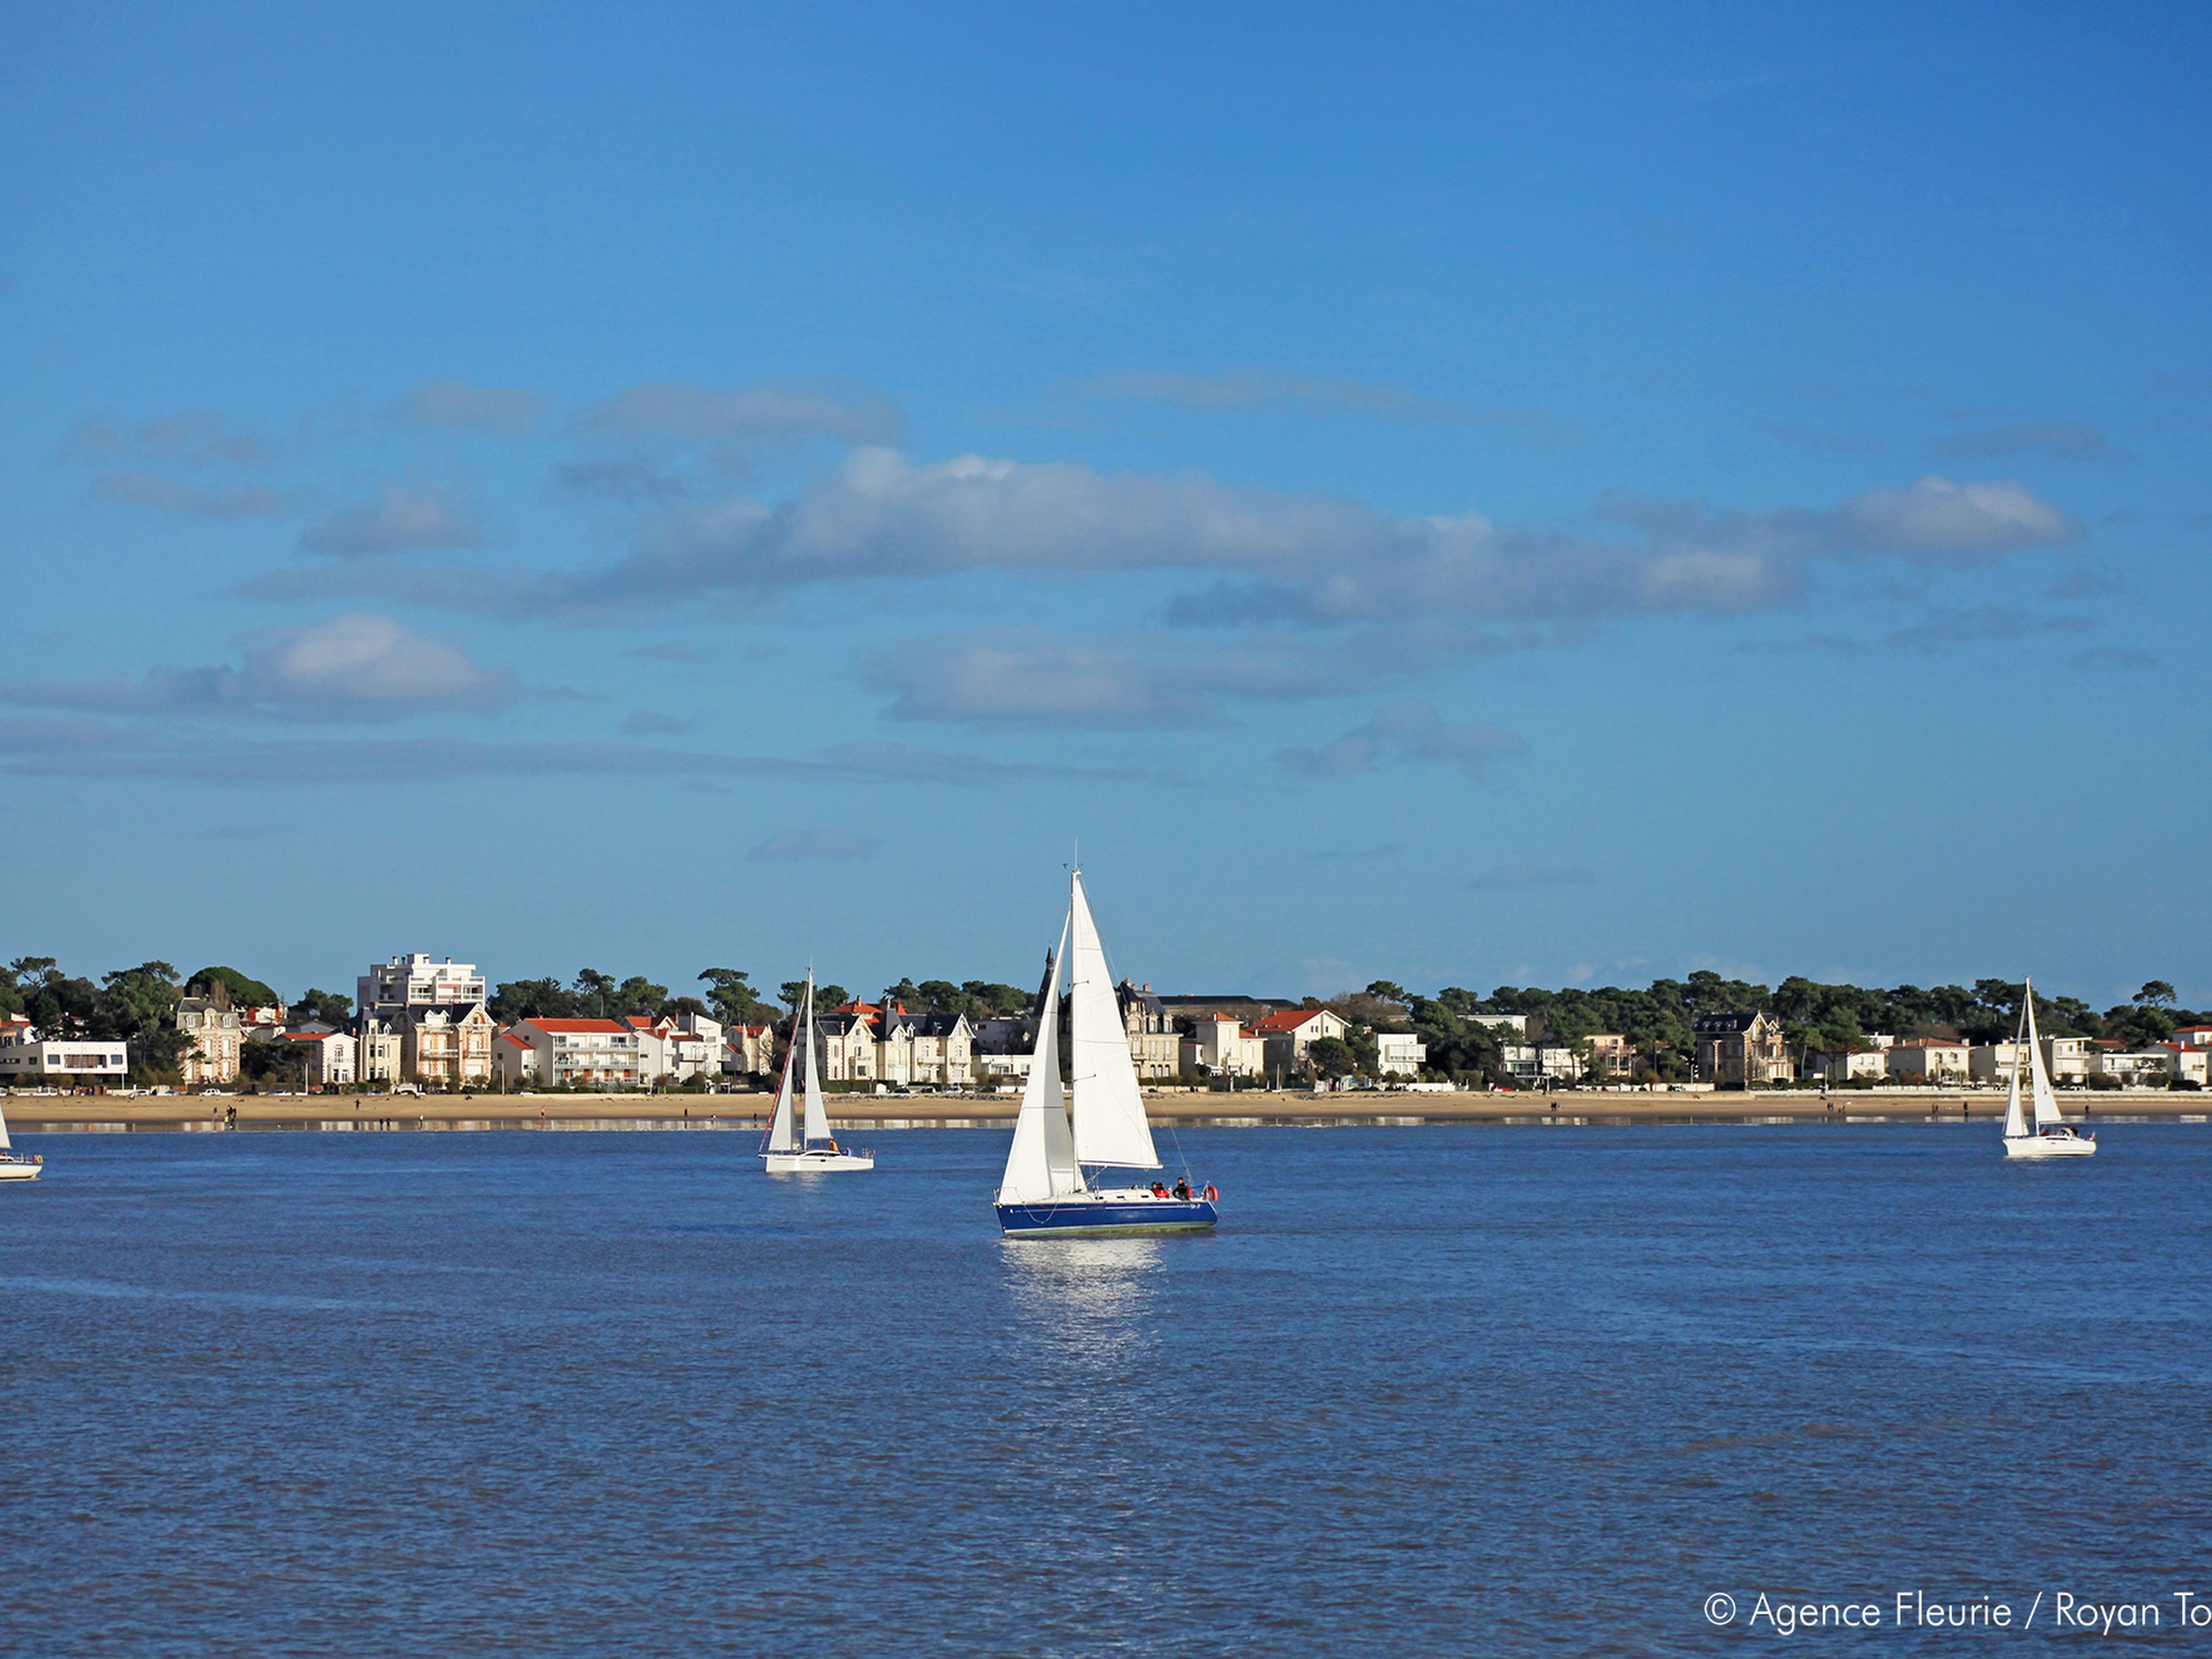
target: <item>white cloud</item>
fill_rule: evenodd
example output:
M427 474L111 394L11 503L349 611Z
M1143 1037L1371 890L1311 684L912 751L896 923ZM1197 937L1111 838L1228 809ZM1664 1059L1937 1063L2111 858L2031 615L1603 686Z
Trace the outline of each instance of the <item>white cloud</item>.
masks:
M290 718L352 720L388 718L410 713L490 709L511 701L515 689L510 675L480 668L455 647L413 633L385 616L360 613L302 627L266 631L245 636L239 664L153 669L140 679L97 683L27 684L0 688L0 700L29 705L143 715L279 715Z
M487 540L469 508L443 491L424 485L389 483L383 486L374 501L345 508L302 531L298 543L302 550L342 557L368 557L410 551L480 547Z
M1457 766L1471 780L1479 781L1497 761L1526 755L1526 741L1498 726L1484 722L1450 723L1427 702L1408 697L1382 707L1368 721L1318 747L1297 747L1278 751L1274 759L1291 771L1310 776L1333 777L1373 770L1382 760Z
M1840 505L1830 517L1826 537L1833 548L1895 555L1925 563L1961 566L1986 563L2023 548L2058 545L2077 539L2082 532L2077 522L2016 481L1960 484L1930 474L1902 489L1874 489Z
M204 491L158 475L138 472L104 474L92 481L91 493L105 499L183 515L219 518L232 518L278 514L295 504L296 497L262 486L232 490Z
M1347 499L1230 486L1197 474L1103 474L1079 464L1024 463L970 456L921 467L886 448L857 448L830 477L779 505L742 496L659 521L632 556L600 577L571 578L544 594L546 602L595 605L662 592L863 580L912 581L976 570L1016 572L1181 571L1244 582L1251 613L1317 621L1446 615L1497 621L1676 610L1732 611L1784 602L1797 594L1813 563L1878 554L1939 565L1983 563L2018 549L2063 543L2079 533L2072 520L2016 483L1957 483L1937 478L1854 497L1833 508L1715 514L1696 502L1614 498L1601 514L1624 532L1611 538L1501 531L1479 516L1400 518Z
M773 862L805 861L849 861L868 856L881 844L874 839L829 829L790 830L774 836L751 849L746 855L750 861Z
M394 406L395 416L411 424L442 427L513 435L528 434L545 405L541 395L527 389L479 387L455 381L429 383L416 387Z

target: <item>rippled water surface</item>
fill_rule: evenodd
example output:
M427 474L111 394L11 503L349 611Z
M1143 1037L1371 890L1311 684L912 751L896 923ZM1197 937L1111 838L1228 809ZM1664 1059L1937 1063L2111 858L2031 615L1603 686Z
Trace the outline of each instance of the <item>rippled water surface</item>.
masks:
M0 1651L16 1653L1471 1654L1718 1652L1772 1641L1705 1622L1705 1596L1948 1594L2209 1594L2212 1128L2120 1125L2093 1166L2009 1169L1978 1127L1185 1130L1192 1170L1224 1187L1225 1225L1212 1237L1003 1243L988 1206L1004 1141L985 1131L883 1134L874 1174L771 1182L738 1133L26 1135L48 1178L0 1196ZM1861 1644L1896 1652L1956 1652L1956 1637L1892 1630ZM2212 1648L2212 1632L2166 1630L2167 1648Z

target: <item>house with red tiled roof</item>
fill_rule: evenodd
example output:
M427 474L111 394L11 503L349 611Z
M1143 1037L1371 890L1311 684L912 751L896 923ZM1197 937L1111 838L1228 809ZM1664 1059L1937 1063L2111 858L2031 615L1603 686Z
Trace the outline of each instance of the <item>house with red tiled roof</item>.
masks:
M1350 1029L1347 1021L1330 1009L1284 1009L1264 1016L1256 1022L1251 1030L1266 1046L1264 1065L1268 1071L1289 1072L1303 1067L1313 1042L1330 1038L1343 1039Z
M641 1033L626 1021L609 1019L547 1017L519 1020L501 1035L501 1041L493 1045L494 1061L505 1068L502 1074L518 1080L529 1077L552 1085L625 1090L639 1087ZM517 1050L531 1052L526 1061Z

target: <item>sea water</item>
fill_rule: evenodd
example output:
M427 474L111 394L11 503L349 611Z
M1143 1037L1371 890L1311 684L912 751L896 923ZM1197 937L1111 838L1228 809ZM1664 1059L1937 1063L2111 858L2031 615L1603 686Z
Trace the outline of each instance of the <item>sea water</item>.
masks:
M2173 1618L2178 1594L2209 1595L2212 1131L2118 1125L2093 1164L2008 1166L1991 1130L1944 1127L1186 1129L1172 1152L1224 1193L1218 1233L1157 1239L1001 1241L988 1205L1005 1137L982 1130L880 1134L875 1173L771 1180L743 1134L262 1134L21 1137L48 1163L37 1185L0 1190L0 1652L27 1655L579 1652L888 1655L1697 1653L1773 1644L1781 1605L1878 1606L1880 1635L1800 1634L1904 1653L1959 1650L1926 1606L2011 1606L2011 1625L1971 1640L2042 1645L2056 1596L2163 1607L2169 1642L2212 1640Z

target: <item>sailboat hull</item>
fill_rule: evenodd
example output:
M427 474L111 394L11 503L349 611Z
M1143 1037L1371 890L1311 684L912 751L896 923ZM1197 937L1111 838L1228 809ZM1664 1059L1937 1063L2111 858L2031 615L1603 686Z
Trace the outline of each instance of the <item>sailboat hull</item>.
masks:
M43 1165L32 1160L4 1156L0 1156L0 1181L36 1179Z
M761 1154L765 1172L772 1174L813 1173L854 1170L872 1170L875 1165L873 1153L805 1151L786 1154L766 1153Z
M2069 1133L2062 1135L2035 1134L2005 1137L2002 1144L2008 1158L2042 1159L2061 1157L2078 1157L2093 1155L2097 1151L2097 1142L2091 1138Z
M1008 1236L1063 1236L1206 1230L1217 1225L1217 1205L1204 1199L1185 1200L1116 1194L1112 1196L1083 1195L1033 1203L1001 1203L995 1205L1002 1232Z

